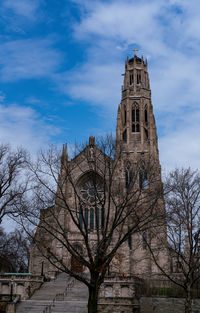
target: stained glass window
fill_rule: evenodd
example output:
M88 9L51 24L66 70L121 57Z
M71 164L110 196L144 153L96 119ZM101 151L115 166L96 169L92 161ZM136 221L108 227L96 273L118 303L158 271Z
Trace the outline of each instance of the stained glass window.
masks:
M80 184L80 189L81 197L83 201L83 213L82 215L80 211L79 218L79 223L81 228L83 224L83 219L84 219L86 227L91 230L97 229L103 226L104 220L103 222L104 214L99 208L101 204L101 202L103 198L103 187L101 183L94 177L94 179L89 179L86 181L81 185Z

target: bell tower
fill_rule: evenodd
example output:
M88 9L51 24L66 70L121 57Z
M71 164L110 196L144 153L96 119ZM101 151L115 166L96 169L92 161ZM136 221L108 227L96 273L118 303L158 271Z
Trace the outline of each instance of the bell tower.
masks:
M157 135L155 121L151 99L151 94L148 71L147 64L147 60L144 61L142 56L141 58L137 56L135 50L135 56L129 60L127 56L125 67L124 80L122 88L122 95L121 102L118 109L117 121L116 136L118 142L123 142L123 148L124 152L133 153L142 153L149 152L154 159L158 159Z
M135 54L131 59L127 58L125 65L124 79L122 89L121 101L118 108L116 134L116 138L120 148L119 150L122 154L122 162L119 168L119 175L124 183L127 193L131 193L138 189L144 197L144 207L148 207L148 203L145 198L149 191L155 190L155 194L162 189L161 172L161 167L159 161L159 156L157 134L156 126L151 99L151 92L148 71L147 61L137 56L135 50ZM129 269L130 273L135 275L139 274L146 275L157 271L157 267L153 265L151 257L147 248L146 243L152 236L150 228L138 236L134 234L131 238L132 242L138 243L138 249L131 247L131 241L124 249L124 254L128 256L128 260L125 269ZM157 212L165 212L165 206L161 191L161 195L156 205ZM159 230L163 229L163 234L165 234L165 222ZM162 251L160 255L164 261L166 257ZM154 237L155 243L158 239Z

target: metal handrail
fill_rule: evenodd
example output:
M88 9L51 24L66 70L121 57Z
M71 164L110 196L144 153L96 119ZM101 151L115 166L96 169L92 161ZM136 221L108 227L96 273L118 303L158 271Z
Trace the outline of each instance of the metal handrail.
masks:
M62 293L60 293L56 294L54 298L51 303L44 308L42 313L51 313L52 306L53 307L55 307L55 302L59 300L56 299L61 296L64 297L62 298L64 299L59 301L64 301L65 296L67 296L68 291L73 287L75 280L74 278L71 278L66 287L64 292Z

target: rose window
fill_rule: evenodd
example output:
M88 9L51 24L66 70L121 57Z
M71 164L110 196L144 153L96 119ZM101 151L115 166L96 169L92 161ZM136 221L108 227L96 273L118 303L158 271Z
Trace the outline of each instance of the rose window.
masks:
M82 185L80 189L82 198L84 201L92 205L93 204L95 204L95 201L99 203L103 196L103 189L101 184L99 183L95 183L95 185L93 180L88 180Z

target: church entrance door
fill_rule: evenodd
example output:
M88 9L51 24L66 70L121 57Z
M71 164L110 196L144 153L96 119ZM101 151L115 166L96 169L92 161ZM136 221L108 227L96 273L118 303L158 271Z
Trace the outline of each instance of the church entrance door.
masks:
M71 261L71 271L74 272L83 272L83 266L81 262L76 259L72 256Z
M75 272L76 273L81 272L82 274L83 270L83 266L82 263L78 260L72 255L71 258L71 271ZM72 245L74 246L75 251L77 251L81 256L83 252L82 249L81 245L77 244Z

